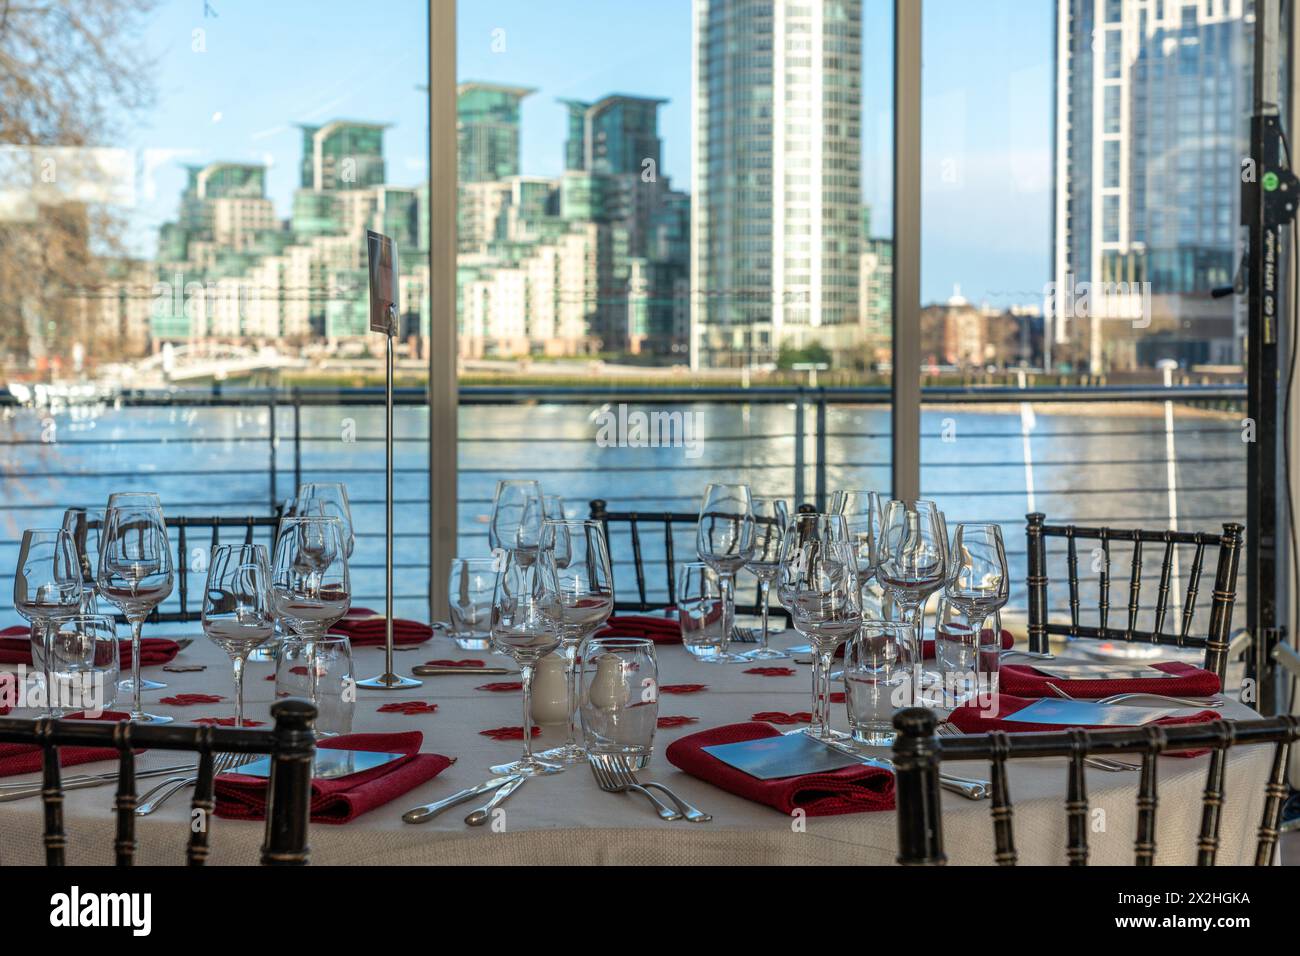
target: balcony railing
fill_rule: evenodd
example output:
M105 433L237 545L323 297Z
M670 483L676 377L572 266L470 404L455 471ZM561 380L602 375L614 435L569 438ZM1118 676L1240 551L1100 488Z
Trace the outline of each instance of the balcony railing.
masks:
M888 488L890 479L889 390L882 388L590 388L467 386L460 391L458 534L461 554L486 552L486 520L496 479L528 474L584 514L590 498L605 498L612 510L691 510L709 480L747 480L755 493L823 506L836 487ZM383 389L214 389L122 394L94 403L0 409L0 440L6 447L0 503L0 563L11 567L23 528L57 526L63 507L101 505L111 489L151 487L161 493L169 513L195 516L269 514L304 480L345 480L352 495L358 546L354 559L356 603L374 605L383 593ZM941 502L951 520L996 521L1003 524L1014 580L1024 581L1024 513L1041 509L1055 522L1216 531L1224 521L1244 521L1247 489L1241 419L1244 385L1165 387L933 387L922 391L922 493ZM395 600L400 613L426 616L429 557L427 416L424 389L399 389L396 394L396 535L399 553ZM658 437L634 431L632 418L661 412ZM617 570L631 561L627 542L611 541ZM678 556L694 551L686 536L676 543ZM11 612L9 593L0 593L0 609ZM1023 607L1023 588L1011 600Z

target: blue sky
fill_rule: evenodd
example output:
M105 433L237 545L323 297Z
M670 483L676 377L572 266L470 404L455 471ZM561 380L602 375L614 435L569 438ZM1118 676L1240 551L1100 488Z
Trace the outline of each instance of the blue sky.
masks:
M220 159L271 162L268 191L285 217L298 176L301 135L295 124L350 117L391 123L385 144L390 181L413 184L425 175L425 109L425 0L374 0L366 4L336 0L208 0L208 16L202 0L163 0L144 40L156 63L157 102L127 138L148 168L133 235L140 252L151 253L158 223L173 216L184 179L180 164ZM999 303L1033 301L1040 296L1049 263L1053 0L925 0L923 78L923 301L944 300L958 283L966 298ZM457 48L459 77L536 86L523 111L523 172L547 176L561 170L565 113L557 98L597 98L612 91L668 98L660 113L664 171L682 188L689 187L691 0L459 0ZM873 205L877 233L887 233L890 213L891 1L864 0L864 198Z

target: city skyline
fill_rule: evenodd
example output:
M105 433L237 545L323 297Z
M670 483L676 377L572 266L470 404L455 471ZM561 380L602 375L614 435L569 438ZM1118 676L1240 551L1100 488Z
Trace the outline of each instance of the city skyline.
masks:
M173 197L184 187L184 163L269 160L266 190L280 216L287 215L297 183L297 125L336 116L390 123L386 142L392 181L411 185L424 176L426 127L424 5L399 6L385 19L347 5L327 17L304 23L286 4L243 10L216 3L220 16L206 21L195 7L164 3L145 40L159 60L159 97L128 145L154 154L138 193L130 230L135 252L152 255L157 227L172 215ZM1050 274L1050 161L1052 2L1015 0L969 5L933 0L925 12L925 230L922 249L923 302L945 301L957 284L972 301L1019 303L1040 293ZM615 92L666 99L659 113L664 149L661 169L684 189L690 179L690 0L661 3L651 13L635 4L607 3L601 16L591 16L591 4L557 0L549 5L497 0L458 6L458 77L538 87L523 107L522 171L526 175L559 175L564 168L564 99L591 100ZM863 0L864 196L882 233L890 222L891 15L888 0ZM260 77L254 95L234 99L220 93L233 75ZM269 38L307 31L313 41L299 49L273 44ZM206 29L206 52L191 51L192 30ZM494 29L505 29L505 52L493 52ZM363 81L372 74L386 77L378 88Z

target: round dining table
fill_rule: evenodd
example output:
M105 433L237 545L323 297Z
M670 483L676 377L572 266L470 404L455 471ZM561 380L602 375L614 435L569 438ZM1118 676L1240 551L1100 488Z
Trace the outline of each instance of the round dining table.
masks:
M516 758L522 742L485 737L480 731L520 724L520 693L478 689L486 684L518 678L459 673L424 678L422 687L406 690L358 690L353 719L353 732L421 731L424 751L453 758L452 765L428 782L346 824L312 823L309 836L312 865L383 864L893 864L896 857L896 816L891 810L802 818L735 796L677 770L663 757L667 745L682 736L768 712L793 713L809 711L810 666L792 659L760 662L792 673L748 673L757 664L700 662L676 644L657 646L660 685L704 684L694 692L661 694L659 716L688 718L656 732L652 760L640 777L662 782L713 817L709 823L661 820L647 800L634 793L603 793L585 765L529 780L503 804L492 825L470 827L463 818L487 797L472 800L419 824L403 823L402 812L488 780L490 767ZM1013 760L1008 771L1019 862L1026 864L1064 864L1067 838L1065 803L1067 767L1064 759ZM181 720L233 714L231 669L225 653L197 634L172 663L203 668L179 672L148 667L145 674L168 685L165 690L145 692L145 709ZM1194 864L1208 757L1158 759L1157 864ZM1229 757L1219 864L1252 863L1272 747L1234 747ZM1091 804L1090 863L1129 866L1133 860L1139 773L1089 769L1087 783ZM109 864L113 862L114 786L68 791L64 809L69 864ZM992 864L995 854L989 804L944 791L943 846L950 864ZM183 864L191 790L137 821L137 865ZM41 799L0 803L0 864L43 863ZM210 829L211 865L257 864L264 829L260 822L215 818ZM513 662L487 652L462 651L438 631L432 639L394 655L400 672L431 659L476 659L515 670ZM246 718L267 721L275 689L271 662L249 661L245 676ZM353 650L355 675L362 678L383 671L383 647L360 647ZM139 770L176 764L177 753L146 752L137 759ZM437 704L433 713L379 712L384 704L411 701ZM534 743L540 750L564 742L564 727L545 724ZM219 703L172 706L160 700L186 694L223 695ZM1226 717L1251 719L1255 712L1231 699L1220 710ZM988 767L968 762L951 766L961 776L987 777ZM110 771L116 763L85 764L64 772ZM800 640L790 631L773 637L773 646L788 647ZM845 706L833 705L833 725L846 730ZM141 791L158 781L141 780Z

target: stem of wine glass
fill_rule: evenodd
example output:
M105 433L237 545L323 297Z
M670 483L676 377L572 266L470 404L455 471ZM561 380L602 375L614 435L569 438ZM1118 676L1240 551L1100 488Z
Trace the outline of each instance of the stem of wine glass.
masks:
M818 731L818 700L822 683L821 679L822 657L814 645L812 649L812 704L811 709L812 719L809 725L814 731ZM812 641L804 632L800 631L802 637L808 638L810 645Z
M529 764L533 763L531 706L532 684L534 669L534 664L521 662L520 667L522 690L523 722L522 726L523 734L523 752L522 763Z
M761 628L762 632L760 650L765 652L768 648L769 632L769 602L770 580L763 578L759 581L761 613Z
M141 665L140 654L143 619L141 618L130 622L132 630L131 647L132 655L131 668L133 691L133 699L131 717L137 720L144 718L141 696L142 692L140 671Z
M566 700L568 732L565 747L575 747L577 730L576 721L577 683L576 661L578 649L578 643L574 642L571 646L565 648L566 672Z
M734 579L732 573L719 574L720 585L723 600L722 645L725 649L730 643L734 620Z
M834 646L826 651L816 650L816 656L819 662L818 672L819 680L815 696L814 705L813 723L819 737L825 738L830 736L829 715L829 695L830 673L832 667L834 654Z
M243 676L245 661L245 656L241 654L234 657L232 662L235 692L235 724L237 728L243 726Z

